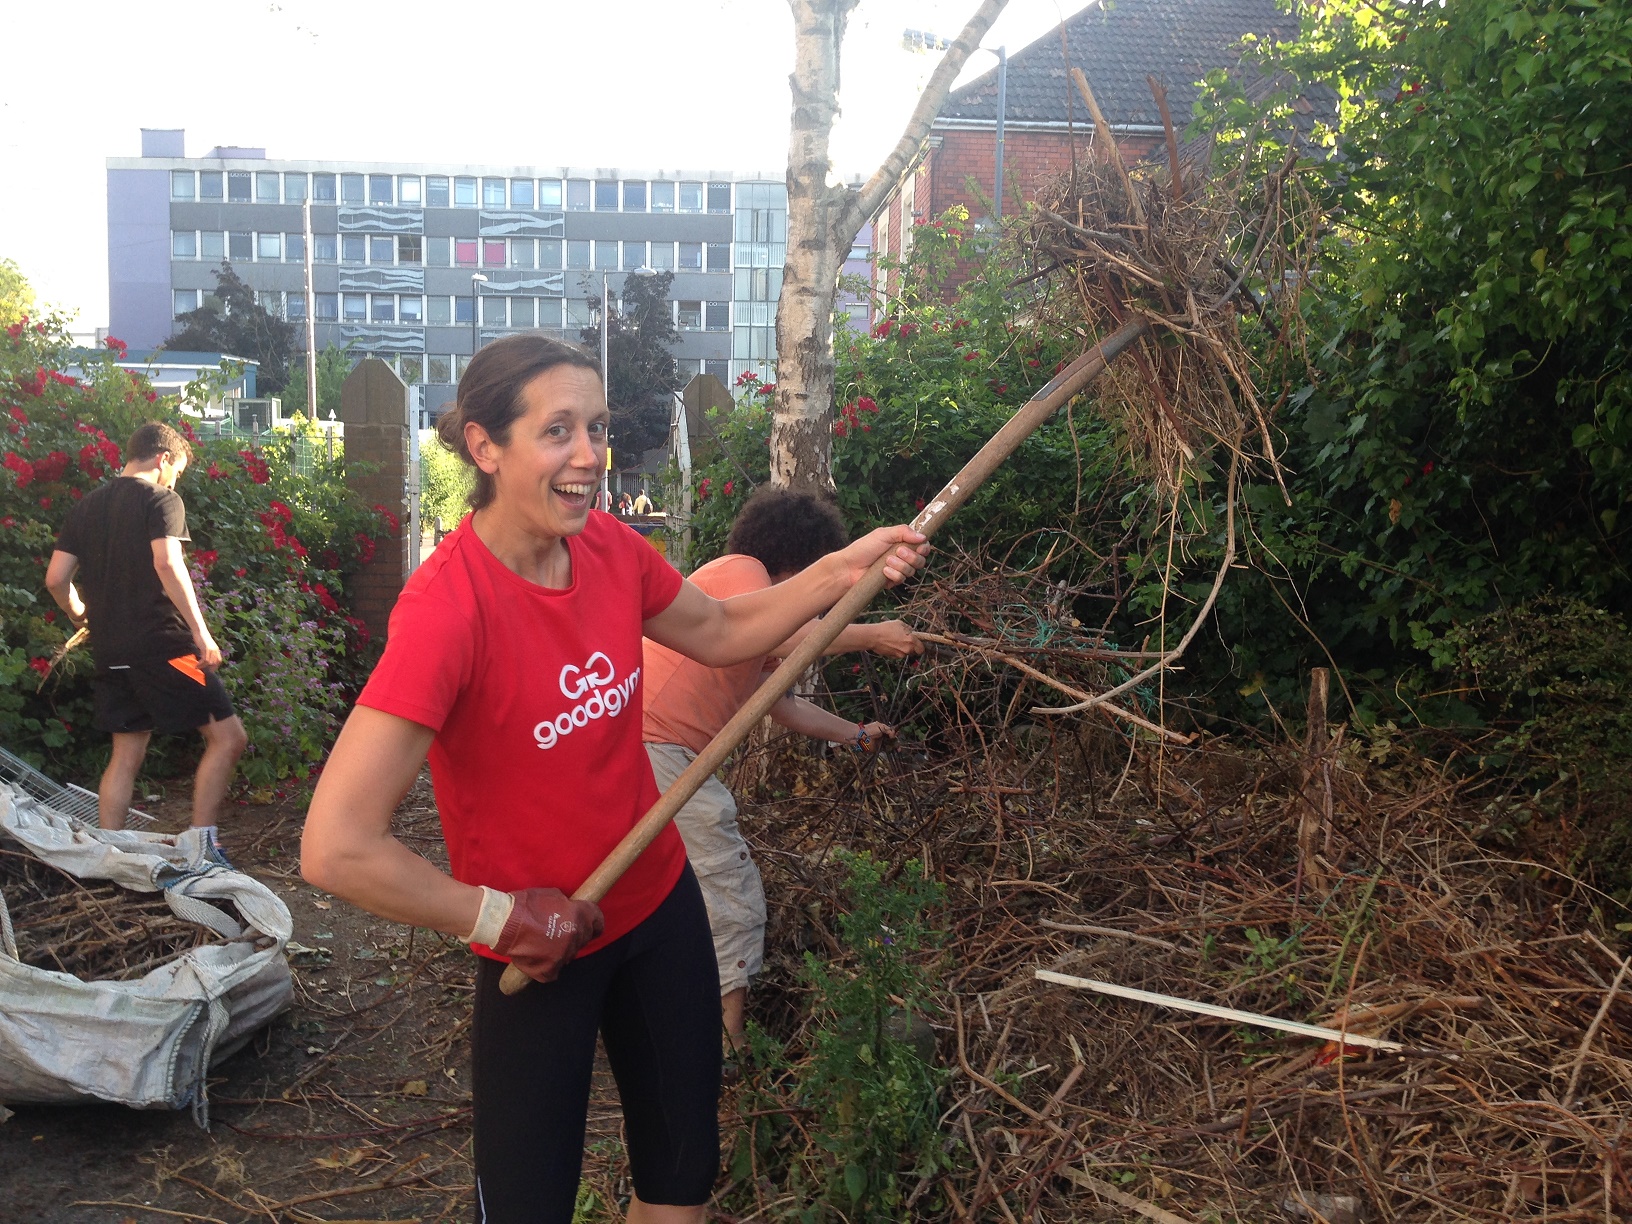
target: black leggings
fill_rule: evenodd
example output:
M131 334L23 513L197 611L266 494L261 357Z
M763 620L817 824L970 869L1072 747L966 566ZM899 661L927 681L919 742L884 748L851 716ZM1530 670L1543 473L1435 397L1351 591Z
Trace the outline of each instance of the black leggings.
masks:
M638 927L593 954L575 960L552 984L531 983L515 996L503 996L498 984L504 965L482 957L477 979L472 1035L477 1224L570 1224L579 1182L596 1035L600 1031L620 1093L633 1183L639 1199L650 1204L696 1206L709 1200L719 1163L718 1109L721 1063L718 975L704 902L689 865L665 901Z

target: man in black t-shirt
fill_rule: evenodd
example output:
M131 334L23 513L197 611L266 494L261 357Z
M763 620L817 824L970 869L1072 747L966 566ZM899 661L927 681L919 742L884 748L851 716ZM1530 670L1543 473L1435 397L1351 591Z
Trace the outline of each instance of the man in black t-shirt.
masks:
M122 829L151 733L201 732L206 746L195 779L192 825L222 863L215 835L218 813L248 738L217 673L222 653L203 620L181 548L189 540L184 505L173 488L192 456L188 441L167 425L151 423L138 427L129 442L123 473L87 494L71 511L49 562L45 586L75 626L88 626L95 668L95 727L112 735L112 756L99 786L99 818L102 829Z

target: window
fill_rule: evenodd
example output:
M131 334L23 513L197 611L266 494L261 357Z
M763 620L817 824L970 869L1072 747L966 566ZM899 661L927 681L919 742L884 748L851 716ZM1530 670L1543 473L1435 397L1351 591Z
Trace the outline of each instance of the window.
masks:
M410 265L418 265L422 263L422 238L418 235L399 235L396 240L397 248L397 260L399 264Z
M671 182L653 182L650 186L650 208L652 212L670 213L674 211L675 203L675 184Z
M313 173L312 178L312 200L316 203L333 203L336 199L336 176L332 173Z
M671 242L653 242L650 247L649 266L657 271L672 271L675 267L675 244Z
M534 205L534 185L531 179L511 179L510 184L510 204L513 209L532 209Z
M423 299L418 295L403 295L399 301L399 318L401 323L417 325L423 322Z
M619 206L619 196L618 183L614 180L597 180L595 184L595 211L617 211Z
M221 201L223 197L223 174L219 171L200 171L198 176L199 182L199 200L204 201Z
M713 272L730 272L730 243L707 243L707 270Z
M647 212L647 184L642 181L627 181L623 183L622 198L622 210L628 212Z
M251 176L249 171L229 171L227 175L228 202L249 202L251 198Z
M366 258L366 239L363 235L351 234L341 235L341 262L345 263L358 264L364 263Z
M475 207L477 203L477 181L474 177L464 176L454 178L454 202L456 207Z
M717 378L726 385L730 384L729 362L725 360L709 360L705 359L703 363L703 372Z
M426 322L431 325L448 325L451 321L451 304L449 296L437 295L428 298L426 304Z
M391 265L395 263L395 239L389 235L372 235L368 237L369 255L369 262L374 264Z
M265 261L280 261L282 257L282 233L259 233L257 237L257 259Z
M626 270L641 268L646 266L646 252L647 244L643 242L630 242L626 241L623 245L622 267Z
M305 243L303 234L285 234L285 259L292 262L305 263Z
M207 231L200 234L200 246L199 255L202 260L213 262L220 262L224 257L223 233L219 231Z
M560 269L562 265L562 244L560 239L541 239L538 243L538 268L543 269Z
M680 270L701 270L703 254L702 250L703 244L694 242L682 242L678 244L679 250L678 266Z
M347 293L342 295L343 319L349 322L363 322L367 320L366 303L366 295L360 294Z
M454 297L454 323L470 325L474 319L474 299L469 297Z
M866 261L870 256L870 249L864 244L857 244L853 245L846 258L846 262L857 261Z
M252 235L247 232L233 232L228 235L228 255L231 260L251 261L253 257L253 244Z
M319 321L335 321L338 316L338 304L337 295L332 293L321 293L315 295L315 303L314 318Z
M454 354L452 358L455 382L460 381L466 372L471 359L471 355Z
M551 179L540 181L538 185L538 208L543 209L560 209L562 205L562 188L560 180Z
M439 237L432 236L424 239L425 259L427 266L440 268L451 266L451 239L445 236Z
M724 331L729 330L729 303L724 301L707 301L705 305L705 329L711 331Z
M567 269L572 270L579 270L591 268L591 243L587 240L568 240L566 244L567 252Z
M702 303L698 301L679 301L678 306L678 330L699 330L702 326Z
M534 300L530 297L510 299L510 325L514 328L532 328L534 324Z
M541 328L560 328L562 324L562 299L556 298L546 298L539 300L537 326Z
M303 203L307 197L307 175L303 173L286 173L283 177L284 202L295 204Z
M682 213L699 213L703 211L703 185L698 182L681 182L679 186L679 204L678 211Z
M477 263L478 242L474 239L456 239L453 244L454 248L454 261L456 267L475 267Z
M280 175L275 172L255 172L255 197L258 203L279 203L281 199L281 190Z
M270 315L275 318L282 318L283 312L282 292L275 291L260 291L256 293L257 304Z
M594 322L588 299L566 299L566 327L570 329L579 329L592 326Z
M197 233L192 231L172 231L172 258L191 260L197 258L198 250Z
M594 246L594 269L605 271L617 270L619 246L616 240L596 240Z
M401 374L404 381L410 385L419 384L422 380L422 358L417 355L404 354L401 358Z
M452 364L451 357L446 355L427 356L426 363L427 374L426 381L433 384L438 383L447 384L452 382Z
M364 185L364 176L360 174L341 174L340 179L341 194L339 199L342 204L360 206L364 204L365 196Z
M535 240L530 238L510 239L510 257L509 266L516 268L525 268L530 269L535 266Z
M732 189L730 183L709 183L707 191L707 211L712 214L725 214L731 212L731 195Z
M193 171L172 171L170 176L171 186L171 200L190 201L195 198L195 176Z
M337 259L337 236L332 234L313 234L313 261L317 263L334 263Z
M391 294L371 294L371 320L376 323L394 323L396 318L395 305L395 297Z
M304 321L306 317L306 300L303 293L290 292L287 296L286 317L289 321L294 322Z
M496 178L484 178L482 182L482 204L484 208L493 208L502 209L506 207L506 185L505 180Z
M389 175L371 174L368 178L368 200L371 205L391 205L395 204L393 176Z
M426 180L426 207L449 207L449 183L446 176L429 176Z
M199 308L199 290L174 290L173 295L173 310L175 315L179 316Z
M591 193L589 180L566 180L566 210L571 211L582 211L589 210L591 205Z
M507 256L506 243L504 239L484 239L482 243L482 258L483 266L493 268L501 268L507 266Z

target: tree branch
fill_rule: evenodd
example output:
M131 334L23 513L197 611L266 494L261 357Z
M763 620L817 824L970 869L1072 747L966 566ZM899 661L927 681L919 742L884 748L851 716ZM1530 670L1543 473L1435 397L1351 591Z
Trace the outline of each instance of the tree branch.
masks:
M857 201L863 217L871 216L883 202L910 164L930 129L965 62L1006 5L1007 0L983 0L981 6L943 56L931 77L898 143L858 194Z

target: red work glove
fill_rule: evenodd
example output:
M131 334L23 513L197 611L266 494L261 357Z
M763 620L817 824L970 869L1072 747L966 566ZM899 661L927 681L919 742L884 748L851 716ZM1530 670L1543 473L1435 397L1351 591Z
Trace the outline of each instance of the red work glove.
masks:
M497 941L492 946L494 951L505 956L530 977L539 982L551 982L585 945L600 935L604 927L604 918L598 906L592 902L571 899L555 888L530 888L514 891L514 905Z

